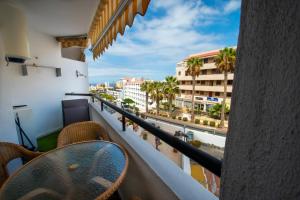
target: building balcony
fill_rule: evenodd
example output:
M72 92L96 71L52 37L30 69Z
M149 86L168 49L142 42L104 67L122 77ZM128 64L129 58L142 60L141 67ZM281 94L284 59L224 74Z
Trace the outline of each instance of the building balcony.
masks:
M224 75L222 74L211 74L207 75L201 75L197 77L196 76L196 80L224 80ZM192 77L190 76L180 75L182 76L176 76L179 81L192 81ZM233 73L229 73L228 76L228 80L233 80L234 76L234 74Z
M201 68L201 70L214 69L216 69L217 68L215 64L216 63L207 63L203 64L203 66Z
M201 86L197 85L196 84L195 89L196 91L200 91L217 92L223 92L224 90L224 86L213 86L199 85ZM192 91L193 86L191 85L179 85L179 89L182 90L187 90ZM232 91L232 85L228 85L227 88L227 92L231 93Z

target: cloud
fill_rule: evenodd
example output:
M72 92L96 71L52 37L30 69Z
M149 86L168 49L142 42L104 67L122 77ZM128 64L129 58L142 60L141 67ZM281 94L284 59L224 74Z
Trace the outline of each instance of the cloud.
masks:
M175 72L176 63L185 58L190 54L224 47L226 38L223 32L213 31L207 31L207 27L212 26L217 26L221 23L226 22L226 15L233 12L238 9L241 1L231 0L218 6L210 5L200 0L156 0L151 2L146 17L137 16L134 23L133 28L127 28L123 37L119 35L116 42L110 47L100 59L94 62L89 62L91 67L89 72L90 76L139 76L159 78L166 75L166 73L171 73Z
M154 1L154 8L159 9L165 9L164 15L150 20L145 20L139 17L134 25L136 30L126 35L122 38L119 38L116 44L111 47L107 52L108 54L118 56L141 56L146 57L151 55L155 55L163 60L166 59L172 59L173 63L177 58L177 61L182 58L195 51L208 50L215 47L215 42L223 37L219 34L203 34L194 28L200 24L203 25L208 21L213 21L214 17L220 11L195 1L167 0L165 1Z
M240 9L241 3L241 1L239 0L231 0L226 4L225 4L224 8L224 12L226 13L230 13L239 9Z

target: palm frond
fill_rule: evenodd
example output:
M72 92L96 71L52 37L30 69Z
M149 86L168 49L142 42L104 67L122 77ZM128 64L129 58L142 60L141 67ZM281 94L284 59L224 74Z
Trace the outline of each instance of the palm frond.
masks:
M220 71L225 72L233 72L235 67L236 57L236 50L232 48L225 47L224 49L220 50L218 55L216 56L215 61L217 67Z
M187 74L193 77L199 76L200 74L201 68L203 65L203 60L200 58L196 57L192 57L187 60L187 64L186 69Z

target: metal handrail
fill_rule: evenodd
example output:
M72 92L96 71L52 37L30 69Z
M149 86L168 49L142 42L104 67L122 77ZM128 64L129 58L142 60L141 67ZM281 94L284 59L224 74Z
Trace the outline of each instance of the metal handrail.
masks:
M122 115L122 119L123 131L125 131L125 118L129 119L152 134L159 138L188 157L192 159L219 177L221 176L222 161L201 150L200 150L189 144L163 130L156 127L147 122L140 118L126 111L112 103L105 100L100 97L93 94L75 93L67 93L64 95L75 96L89 96L96 99L100 101L101 107L102 112L105 104L106 105Z

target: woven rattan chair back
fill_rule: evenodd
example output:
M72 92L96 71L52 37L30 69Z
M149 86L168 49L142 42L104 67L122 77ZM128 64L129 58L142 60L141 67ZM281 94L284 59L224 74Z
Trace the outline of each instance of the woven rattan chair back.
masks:
M12 160L18 158L22 158L27 161L28 161L42 154L43 153L38 152L34 152L30 151L19 145L11 143L4 142L0 142L0 165L1 163L0 172L0 187L2 186L5 181L9 176L7 169L7 164Z
M69 125L63 129L60 133L58 137L57 147L61 147L70 144L83 141L94 140L98 140L98 139L110 141L108 134L106 132L103 127L96 123L91 121L85 121L87 122L82 122L76 123Z

